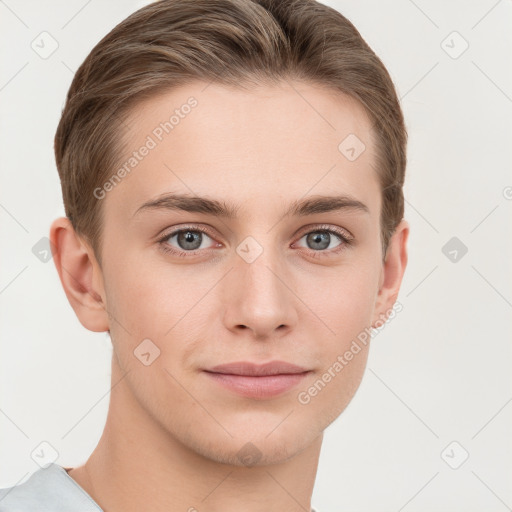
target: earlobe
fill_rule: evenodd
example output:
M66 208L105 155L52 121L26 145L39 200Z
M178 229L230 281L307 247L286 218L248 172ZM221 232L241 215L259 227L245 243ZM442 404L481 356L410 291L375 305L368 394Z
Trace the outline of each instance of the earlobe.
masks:
M390 240L385 260L382 267L379 290L375 310L375 315L372 322L372 327L376 327L376 323L382 324L388 317L397 299L408 259L407 250L407 243L409 232L409 223L403 219L397 227Z
M101 269L90 246L77 235L69 219L64 216L53 221L50 230L50 240L54 247L53 259L62 285L69 302L82 325L89 330L96 332L101 332L109 330L109 325Z

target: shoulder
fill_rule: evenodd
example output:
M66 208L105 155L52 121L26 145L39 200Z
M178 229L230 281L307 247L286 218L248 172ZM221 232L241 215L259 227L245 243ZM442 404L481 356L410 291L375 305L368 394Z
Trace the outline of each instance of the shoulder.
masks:
M28 479L19 485L0 489L0 512L32 512L36 510L40 512L54 512L62 510L69 512L102 512L100 508L84 490L69 476L64 468L53 463L32 473Z

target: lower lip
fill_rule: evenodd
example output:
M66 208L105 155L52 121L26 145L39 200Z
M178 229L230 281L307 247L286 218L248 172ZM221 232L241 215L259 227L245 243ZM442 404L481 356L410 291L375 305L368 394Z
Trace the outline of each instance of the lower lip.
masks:
M205 372L208 376L216 381L221 385L245 397L262 399L274 397L288 391L300 383L309 372L294 374L285 374L261 376L246 376L208 372Z

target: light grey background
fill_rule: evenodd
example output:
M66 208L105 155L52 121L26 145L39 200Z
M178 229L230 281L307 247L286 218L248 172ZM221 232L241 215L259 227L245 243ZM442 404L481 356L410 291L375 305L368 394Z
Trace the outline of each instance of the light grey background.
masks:
M374 338L364 380L349 407L326 431L312 504L322 512L335 511L504 511L512 508L512 399L511 372L512 150L512 1L334 0L327 2L349 18L388 67L401 98L410 138L406 187L406 218L410 223L409 262L399 299L404 310ZM0 488L20 483L39 467L30 455L44 441L58 451L57 463L70 466L83 463L96 445L103 428L109 400L111 347L107 335L88 332L80 325L66 299L52 261L42 263L31 250L48 232L51 221L64 213L53 151L53 137L73 73L96 43L120 21L148 1L56 1L0 0L0 221L1 225L0 270ZM46 30L60 45L53 54L44 60L30 46ZM469 249L465 256L456 246L441 250L453 236Z

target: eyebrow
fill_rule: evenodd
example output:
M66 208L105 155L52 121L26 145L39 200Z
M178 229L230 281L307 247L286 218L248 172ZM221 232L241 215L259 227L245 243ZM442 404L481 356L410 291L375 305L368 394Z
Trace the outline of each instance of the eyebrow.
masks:
M167 210L178 210L190 212L207 214L228 219L235 219L241 205L234 205L214 199L203 197L178 194L166 194L155 199L150 200L141 205L132 216L146 211ZM369 208L362 202L349 195L339 195L335 196L313 196L298 200L292 202L283 216L305 216L342 210L363 212L369 214Z

